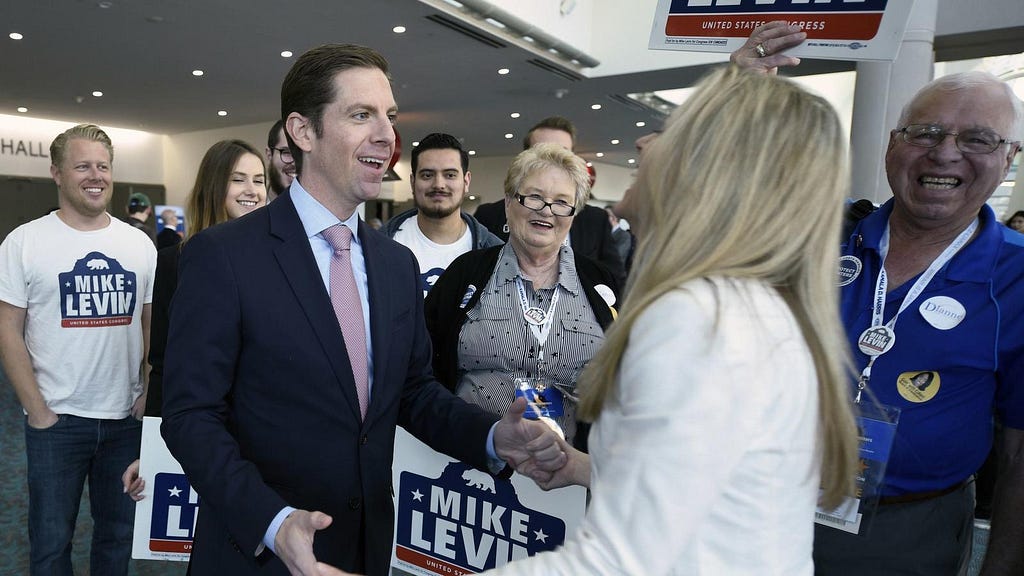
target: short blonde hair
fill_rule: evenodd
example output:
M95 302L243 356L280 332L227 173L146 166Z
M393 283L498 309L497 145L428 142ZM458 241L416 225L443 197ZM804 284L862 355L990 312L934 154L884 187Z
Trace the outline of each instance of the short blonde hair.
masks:
M114 155L112 143L109 137L102 129L95 125L91 124L79 124L67 130L56 137L50 145L50 156L52 165L59 168L64 160L69 141L73 139L79 139L98 142L104 145L108 152L110 157L110 162L113 163Z
M821 470L825 504L836 504L852 490L857 450L856 432L848 398L852 374L846 336L838 311L837 265L842 205L850 182L845 137L835 111L826 101L781 78L756 74L729 65L714 72L700 83L696 92L671 116L662 134L645 153L638 177L640 239L626 299L601 351L588 367L579 414L592 421L612 398L622 357L634 322L657 299L688 281L713 276L758 279L776 288L796 318L815 363L819 390L819 430L823 456Z
M575 206L577 214L583 208L589 198L590 190L589 174L584 161L572 152L552 143L542 143L529 148L518 154L511 164L504 182L504 190L506 198L513 198L520 190L525 179L530 175L545 168L551 167L559 169L566 173L573 182L575 190Z

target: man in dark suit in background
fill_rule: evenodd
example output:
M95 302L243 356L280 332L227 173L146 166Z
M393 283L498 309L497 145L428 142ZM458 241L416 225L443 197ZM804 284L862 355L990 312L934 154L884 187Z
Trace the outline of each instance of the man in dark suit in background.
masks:
M623 259L619 256L616 244L611 235L611 227L603 210L587 204L582 210L577 212L570 230L569 239L570 245L575 253L583 255L604 265L619 280L620 286L625 284L625 268ZM524 150L540 143L554 143L573 151L576 137L576 130L572 122L563 117L554 116L543 119L529 130L523 141ZM474 213L474 217L492 232L504 241L508 241L509 233L506 222L505 199L490 203L480 204Z
M282 85L282 114L298 174L287 192L263 209L192 237L183 252L167 347L162 434L202 499L191 561L196 574L314 574L318 560L352 572L388 574L393 522L391 474L395 428L399 424L432 447L480 468L498 471L506 460L536 477L565 463L565 458L545 424L521 420L522 404L501 421L451 395L433 379L417 264L410 251L358 221L357 205L377 196L396 142L392 124L397 113L384 58L369 48L330 44L309 51L297 60Z
M163 228L157 235L157 250L180 243L181 237L177 230L178 219L177 215L173 209L165 209L160 214L163 224Z

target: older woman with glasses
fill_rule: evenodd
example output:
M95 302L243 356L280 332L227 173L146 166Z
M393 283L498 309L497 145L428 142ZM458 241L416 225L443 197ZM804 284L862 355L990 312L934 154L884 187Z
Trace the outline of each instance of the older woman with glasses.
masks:
M434 344L434 369L436 377L462 398L502 415L517 396L524 396L531 403L526 415L546 418L550 425L557 423L569 442L584 449L586 433L576 422L576 376L604 343L604 330L613 320L618 288L611 273L596 262L574 254L565 241L575 214L584 206L589 194L589 178L584 162L571 152L552 144L541 144L520 153L514 160L505 179L505 207L510 234L507 245L469 252L454 261L436 283L425 301L426 322Z

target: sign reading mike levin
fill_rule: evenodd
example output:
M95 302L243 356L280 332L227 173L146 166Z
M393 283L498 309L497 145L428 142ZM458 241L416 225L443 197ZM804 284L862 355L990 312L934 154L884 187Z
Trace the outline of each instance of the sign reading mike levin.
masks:
M543 492L528 478L516 474L509 480L499 479L434 451L403 430L398 428L395 445L394 478L396 506L395 541L391 566L410 573L425 576L474 574L557 547L576 530L585 512L586 490L578 486Z
M730 53L744 44L754 29L768 22L782 20L801 26L808 38L802 45L786 51L788 55L812 58L850 60L894 60L906 28L912 3L908 0L659 0L648 48L657 49Z
M132 559L187 561L190 556L195 527L199 511L199 497L189 483L180 466L168 451L159 431L161 418L145 417L143 421L142 439L140 453L140 476L146 481L145 498L136 504Z

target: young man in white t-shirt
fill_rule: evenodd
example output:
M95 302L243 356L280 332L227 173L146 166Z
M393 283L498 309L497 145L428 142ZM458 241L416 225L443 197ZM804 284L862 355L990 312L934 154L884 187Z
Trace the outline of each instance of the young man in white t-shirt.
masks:
M70 551L81 494L87 477L90 489L90 507L94 524L90 574L127 575L132 543L134 501L123 492L120 477L126 466L138 457L145 388L144 366L156 259L155 247L147 235L106 212L112 193L112 147L109 137L95 125L78 125L58 136L50 146L51 173L58 187L59 210L12 230L0 246L0 357L26 415L25 426L29 495L30 574L72 574Z
M419 263L424 297L451 262L466 251L502 244L501 240L485 228L470 215L461 211L461 206L468 192L471 179L468 154L454 136L433 132L421 140L418 146L413 149L411 161L412 166L411 185L416 208L393 217L384 228L385 234L412 250Z

